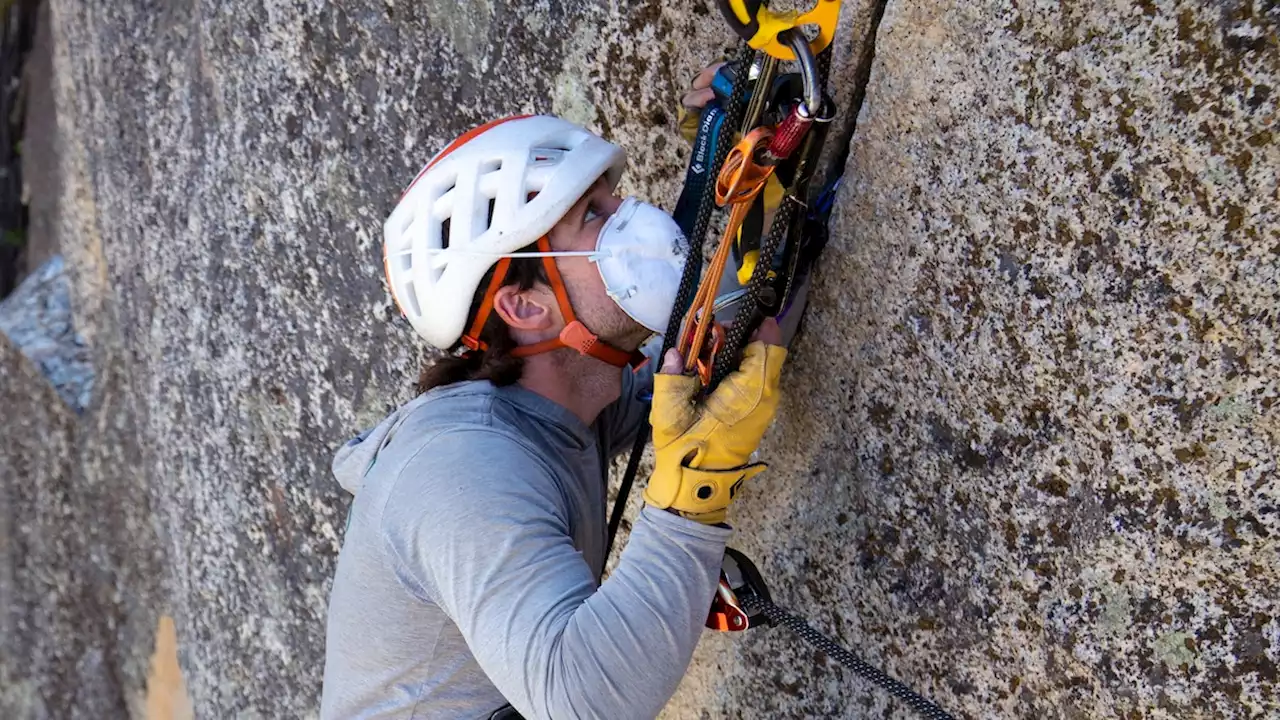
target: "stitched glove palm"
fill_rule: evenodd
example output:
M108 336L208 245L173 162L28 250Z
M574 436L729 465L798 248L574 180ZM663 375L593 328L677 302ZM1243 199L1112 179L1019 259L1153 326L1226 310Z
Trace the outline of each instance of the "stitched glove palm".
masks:
M787 352L785 348L756 341L746 347L740 369L726 377L709 397L695 402L701 386L698 377L663 373L655 374L651 421L656 457L655 468L644 494L646 503L707 524L723 523L726 511L743 482L765 470L766 464L748 462L776 413L780 398L780 374Z

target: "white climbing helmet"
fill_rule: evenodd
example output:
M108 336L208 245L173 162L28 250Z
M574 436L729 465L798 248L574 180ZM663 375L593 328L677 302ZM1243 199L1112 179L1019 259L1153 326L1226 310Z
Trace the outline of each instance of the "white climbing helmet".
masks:
M460 340L479 282L502 255L515 252L541 239L603 175L612 189L619 181L626 160L622 149L570 122L552 116L520 116L497 120L471 130L447 146L428 163L405 192L384 225L384 264L387 280L398 307L421 336L438 349L450 349Z

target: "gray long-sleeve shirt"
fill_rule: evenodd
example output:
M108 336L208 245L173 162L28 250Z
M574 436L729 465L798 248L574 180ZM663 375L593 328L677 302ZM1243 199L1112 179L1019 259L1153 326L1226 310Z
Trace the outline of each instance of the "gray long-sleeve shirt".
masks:
M456 384L422 395L346 445L334 460L334 474L355 496L330 598L322 718L484 718L508 701L527 718L653 718L665 705L685 672L708 612L729 531L645 508L615 569L602 584L607 522L600 464L630 444L648 408L635 397L649 388L650 374L625 372L623 396L590 427L553 401L519 387L496 388L486 381Z

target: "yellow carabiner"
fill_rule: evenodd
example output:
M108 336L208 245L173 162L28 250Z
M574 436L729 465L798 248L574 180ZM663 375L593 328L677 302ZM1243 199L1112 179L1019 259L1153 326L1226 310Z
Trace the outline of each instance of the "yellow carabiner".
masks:
M765 52L779 60L792 61L796 59L795 52L777 37L784 31L807 25L816 25L819 30L818 36L809 43L815 55L829 46L833 39L839 17L841 0L817 0L815 7L804 14L791 11L773 12L759 0L720 0L722 13L736 32L745 39L752 48Z

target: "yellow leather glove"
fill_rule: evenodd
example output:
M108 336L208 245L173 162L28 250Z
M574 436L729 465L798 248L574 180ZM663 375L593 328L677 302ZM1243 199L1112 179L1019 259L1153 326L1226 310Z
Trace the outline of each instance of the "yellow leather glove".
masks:
M651 422L656 455L655 468L643 496L648 504L706 524L723 523L727 508L744 482L767 468L765 464L748 462L775 416L780 399L780 374L788 350L756 340L746 347L740 368L725 379L708 398L694 402L701 387L698 377L663 371L655 375Z
M691 144L694 142L701 119L701 109L691 109L681 105L678 110L677 117L677 123L680 134L687 144Z

